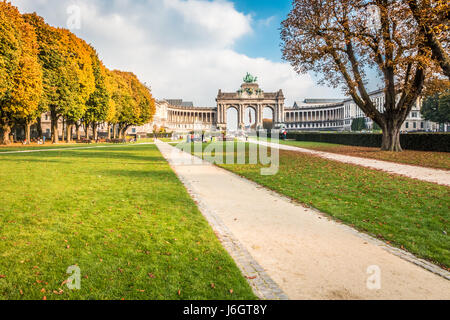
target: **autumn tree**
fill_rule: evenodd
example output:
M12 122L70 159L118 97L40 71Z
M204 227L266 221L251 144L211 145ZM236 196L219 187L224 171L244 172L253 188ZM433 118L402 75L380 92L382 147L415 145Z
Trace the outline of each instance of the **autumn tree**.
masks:
M71 142L73 127L85 114L87 110L87 103L91 96L95 90L96 86L95 78L91 53L92 49L86 42L76 36L68 30L64 29L58 29L62 53L65 61L64 65L66 72L67 85L73 89L67 93L67 100L61 109L61 116L65 119L67 130L67 142Z
M118 107L120 104L120 93L118 81L119 81L119 77L110 70L106 69L106 75L105 82L109 97L108 108L106 119L108 134L108 139L116 138L116 126L118 119L117 120L118 111ZM113 132L114 137L111 134L111 129Z
M23 20L21 15L17 8L4 1L0 1L0 144L8 144L12 125L23 122L28 130L26 130L27 140L30 140L30 132L29 128L38 108L39 103L42 92L42 73L41 68L38 62L37 53L38 53L36 36L33 28Z
M412 15L408 5L401 1L387 0L295 0L293 9L283 24L282 34L284 58L291 62L297 72L302 73L312 71L324 76L320 83L328 83L335 87L342 86L363 112L382 128L383 134L382 150L401 151L400 138L401 127L422 92L426 79L432 74L430 53L420 40L420 29ZM372 101L367 88L368 79L367 70L378 70L381 78L385 95L385 107L379 111Z
M52 143L59 143L58 121L62 115L65 107L73 101L73 97L72 93L76 90L73 79L73 73L66 63L62 46L61 35L58 30L45 23L43 18L34 13L24 15L25 20L34 27L37 36L39 47L38 57L43 71L43 94L41 100L42 109L50 111L51 121Z
M156 110L154 98L152 97L150 89L146 85L142 84L134 74L129 72L113 71L119 78L119 83L121 104L118 110L117 122L119 129L119 138L124 138L125 134L129 127L134 126L139 126L149 122L152 120Z
M85 123L86 133L86 138L88 138L88 130L89 126L92 126L95 141L98 137L98 125L106 121L108 114L108 108L110 99L106 84L106 69L100 60L96 51L91 46L91 58L94 77L94 84L95 82L94 91L90 95L86 103L87 109L83 117L83 122Z
M422 44L430 49L432 53L432 58L441 68L444 74L450 79L450 56L449 52L450 28L450 2L447 0L403 0L410 8L414 18L419 27L420 32L420 36L418 39Z

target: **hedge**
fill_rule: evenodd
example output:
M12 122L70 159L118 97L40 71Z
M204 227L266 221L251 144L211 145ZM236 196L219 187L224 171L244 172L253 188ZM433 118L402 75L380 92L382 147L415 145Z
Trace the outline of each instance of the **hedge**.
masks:
M290 132L288 135L288 139L293 139L299 141L319 142L337 144L354 146L371 147L380 148L382 143L382 134L343 133L312 133ZM410 134L401 134L401 145L404 150L429 151L446 152L450 152L450 134L446 133L410 133Z

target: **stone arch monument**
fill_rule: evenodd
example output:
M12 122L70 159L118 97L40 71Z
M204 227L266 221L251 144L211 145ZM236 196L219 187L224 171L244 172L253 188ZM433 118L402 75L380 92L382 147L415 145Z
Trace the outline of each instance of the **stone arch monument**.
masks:
M238 111L238 129L245 129L245 111L251 107L256 111L256 129L263 129L263 116L264 110L267 106L273 110L274 118L274 124L275 128L279 128L284 123L285 105L285 98L282 90L281 89L277 92L267 93L260 89L256 78L247 73L247 74L241 87L237 92L229 93L224 93L220 89L216 100L217 104L217 126L219 130L227 130L227 112L229 108L236 108Z

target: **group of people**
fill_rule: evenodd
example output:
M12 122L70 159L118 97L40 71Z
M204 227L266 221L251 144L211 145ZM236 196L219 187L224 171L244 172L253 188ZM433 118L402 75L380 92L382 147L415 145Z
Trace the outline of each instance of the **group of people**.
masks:
M44 135L43 137L36 140L33 140L39 145L44 145L46 140L46 138ZM25 138L22 142L22 145L26 145L30 144Z

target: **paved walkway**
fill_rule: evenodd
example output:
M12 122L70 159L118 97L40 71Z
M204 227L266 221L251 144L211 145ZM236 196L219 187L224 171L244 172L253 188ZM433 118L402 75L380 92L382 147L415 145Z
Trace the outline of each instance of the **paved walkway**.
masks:
M235 260L247 278L257 277L249 280L257 293L259 287L266 291L272 289L272 295L279 294L278 287L291 299L450 299L450 273L386 245L366 235L359 233L348 227L337 223L315 211L296 204L285 198L227 171L197 159L169 145L158 142L157 146L198 203L200 209L205 215L221 240L228 238L224 246L234 258L237 254L229 243L237 243L247 251L248 255ZM368 270L380 270L381 290L370 290L367 285L369 277ZM257 266L253 270L253 277L249 277L246 269L256 261ZM279 286L266 285L267 277L273 280ZM427 270L420 265L442 274L441 276ZM284 298L282 294L274 298Z
M254 140L249 143L254 143L282 150L300 152L318 156L328 159L375 169L381 170L386 172L400 175L420 180L439 184L441 185L450 186L450 171L421 167L371 159L350 156L324 152L306 149L293 146L257 141Z

